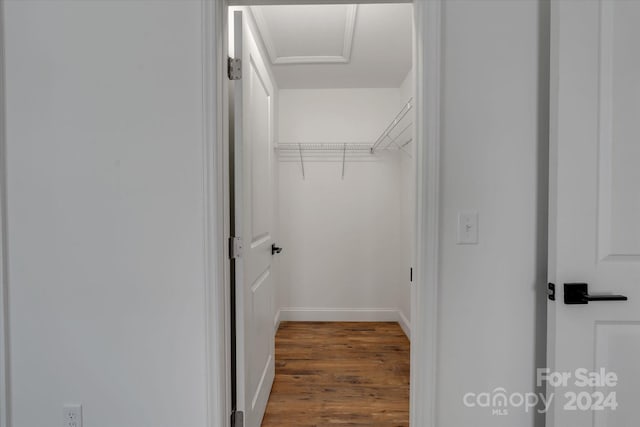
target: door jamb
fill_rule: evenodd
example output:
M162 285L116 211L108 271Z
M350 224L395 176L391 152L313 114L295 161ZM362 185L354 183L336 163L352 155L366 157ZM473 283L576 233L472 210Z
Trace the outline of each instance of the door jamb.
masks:
M4 49L4 1L0 1L0 427L9 427L11 414L10 407L9 347L8 302L7 248L6 181L6 137L5 114L5 72Z
M415 222L416 256L416 281L412 289L411 324L411 355L410 426L436 427L437 368L439 275L439 252L440 170L441 82L442 57L441 53L443 0L414 0L414 75L414 86L416 105L415 135L416 141L416 218Z
M231 400L230 362L229 285L230 281L228 264L229 254L226 238L229 234L228 162L227 89L225 72L227 43L226 5L216 0L201 0L202 18L201 26L202 40L203 127L203 160L204 224L204 290L205 328L206 418L208 427L229 427Z
M416 153L416 279L412 288L410 426L436 427L439 260L440 147L442 8L443 0L414 0L414 83L416 116L425 118L415 121ZM229 316L228 291L230 287L227 240L229 235L228 156L228 87L225 73L227 57L227 8L231 5L270 4L320 4L389 2L393 0L202 0L203 70L204 157L205 241L205 297L207 360L207 411L208 425L212 427L227 427L230 415L230 393Z

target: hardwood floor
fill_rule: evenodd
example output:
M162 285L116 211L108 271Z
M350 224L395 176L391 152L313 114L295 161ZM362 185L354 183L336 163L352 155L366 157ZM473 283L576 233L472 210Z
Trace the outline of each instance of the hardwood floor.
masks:
M276 374L262 427L353 426L409 426L409 368L410 364L409 341L397 323L361 322L282 322L276 336Z

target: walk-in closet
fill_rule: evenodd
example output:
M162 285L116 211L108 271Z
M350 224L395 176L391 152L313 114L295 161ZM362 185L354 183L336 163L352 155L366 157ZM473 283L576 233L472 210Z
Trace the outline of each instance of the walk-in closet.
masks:
M234 261L235 372L238 390L237 407L243 409L247 425L286 425L285 408L301 404L310 413L322 406L329 412L315 415L348 422L355 420L408 425L409 342L411 323L411 286L414 265L415 173L413 38L412 3L397 4L267 5L229 8L229 62L230 159L233 230L238 237L229 247ZM350 401L354 393L363 399Z

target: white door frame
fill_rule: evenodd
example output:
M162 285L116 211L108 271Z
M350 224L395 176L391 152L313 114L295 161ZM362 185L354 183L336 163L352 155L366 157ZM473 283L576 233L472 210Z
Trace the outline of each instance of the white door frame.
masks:
M414 0L414 78L416 118L424 118L415 122L416 154L416 279L412 288L411 341L411 404L410 425L416 427L436 427L437 354L438 332L439 245L440 127L442 0ZM203 39L204 111L205 222L206 290L205 307L207 315L208 424L212 427L228 427L230 414L230 343L228 290L230 285L227 240L229 234L228 155L228 83L225 72L227 55L227 7L231 5L284 4L333 4L411 2L404 0L201 0L203 11Z
M7 235L6 222L6 149L5 138L6 134L5 117L5 107L4 46L4 1L0 1L0 8L0 427L10 427L9 358L8 306L7 257L6 244Z

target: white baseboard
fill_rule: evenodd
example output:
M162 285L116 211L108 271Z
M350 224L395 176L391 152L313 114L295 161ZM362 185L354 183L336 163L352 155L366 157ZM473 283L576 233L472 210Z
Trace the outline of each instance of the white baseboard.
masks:
M274 320L274 335L278 330L280 325L281 319L281 310L278 310L276 313Z
M340 308L317 308L295 307L285 307L280 310L280 320L283 321L398 321L398 309Z
M398 316L398 322L400 326L409 340L411 340L411 329L410 322L406 317L402 311L403 310L397 310Z
M295 307L286 307L278 310L274 318L274 335L280 326L281 321L325 321L329 322L334 321L358 321L397 322L409 340L411 339L411 331L410 322L400 309L372 309L350 308L317 308Z

